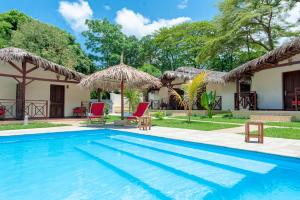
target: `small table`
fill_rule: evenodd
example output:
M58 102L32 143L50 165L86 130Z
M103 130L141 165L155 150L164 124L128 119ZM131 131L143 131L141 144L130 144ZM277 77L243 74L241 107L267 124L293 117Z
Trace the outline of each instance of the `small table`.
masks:
M151 129L151 117L149 116L143 116L139 118L138 121L138 126L141 131L141 129L146 130Z
M258 143L263 143L264 141L264 123L260 121L248 121L247 123L246 121L245 128L245 142L250 142L250 138L256 138L258 139ZM251 134L250 131L250 125L254 125L258 126L258 133L256 134Z

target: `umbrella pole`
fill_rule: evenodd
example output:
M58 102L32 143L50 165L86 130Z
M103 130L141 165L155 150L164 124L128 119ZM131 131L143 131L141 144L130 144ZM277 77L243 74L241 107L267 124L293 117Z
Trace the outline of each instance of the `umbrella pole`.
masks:
M124 80L122 80L121 83L121 119L124 120Z

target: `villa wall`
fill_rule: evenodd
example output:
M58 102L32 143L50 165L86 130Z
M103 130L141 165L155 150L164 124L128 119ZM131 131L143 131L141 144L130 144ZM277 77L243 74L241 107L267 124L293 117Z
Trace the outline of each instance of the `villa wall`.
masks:
M283 74L284 72L295 71L300 70L300 64L289 66L288 66L269 69L263 70L254 74L252 78L251 90L257 92L258 98L258 108L261 109L283 109ZM291 62L296 61L300 61L300 54L298 54L291 58L283 61L279 63L279 64Z
M65 117L72 116L72 112L74 107L80 106L82 101L88 101L90 96L88 90L81 89L77 84L73 83L67 83L39 81L34 81L26 86L26 100L48 100L48 113L50 113L50 85L61 85L65 86L65 108L64 113ZM0 99L16 99L16 89L17 81L12 78L0 76ZM50 71L45 71L40 68L32 72L27 75L28 76L51 79L57 79L57 74ZM0 61L0 73L20 75L20 73L15 69L8 64L4 62ZM27 63L27 68L31 69L32 65L28 64ZM64 80L64 76L60 76L60 80ZM21 63L16 63L20 66L21 66Z
M224 84L208 84L206 88L207 91L216 91L216 95L222 97L222 110L225 111L230 110L234 110L234 95L236 88L235 83L231 82Z

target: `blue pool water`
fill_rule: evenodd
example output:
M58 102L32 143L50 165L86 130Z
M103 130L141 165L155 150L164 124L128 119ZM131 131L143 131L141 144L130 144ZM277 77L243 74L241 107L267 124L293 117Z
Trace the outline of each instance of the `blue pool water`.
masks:
M128 200L161 199L223 199L238 200L236 199L285 200L300 199L300 159L296 159L219 147L139 135L123 132L108 130L100 130L96 131L85 131L66 133L58 133L22 136L0 137L0 200L99 200L106 199L111 200L124 199Z

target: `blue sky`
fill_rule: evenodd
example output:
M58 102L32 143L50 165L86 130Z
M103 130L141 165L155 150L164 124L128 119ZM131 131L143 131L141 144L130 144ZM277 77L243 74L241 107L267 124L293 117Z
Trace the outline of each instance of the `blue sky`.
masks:
M21 11L36 19L59 27L67 31L76 36L79 42L83 44L83 40L79 33L86 28L83 23L85 19L100 19L107 18L111 21L123 25L123 32L128 35L136 35L137 37L141 37L150 33L164 26L170 26L187 21L210 20L217 14L217 7L216 7L218 0L62 0L0 0L0 13L5 12L12 9L16 9Z

